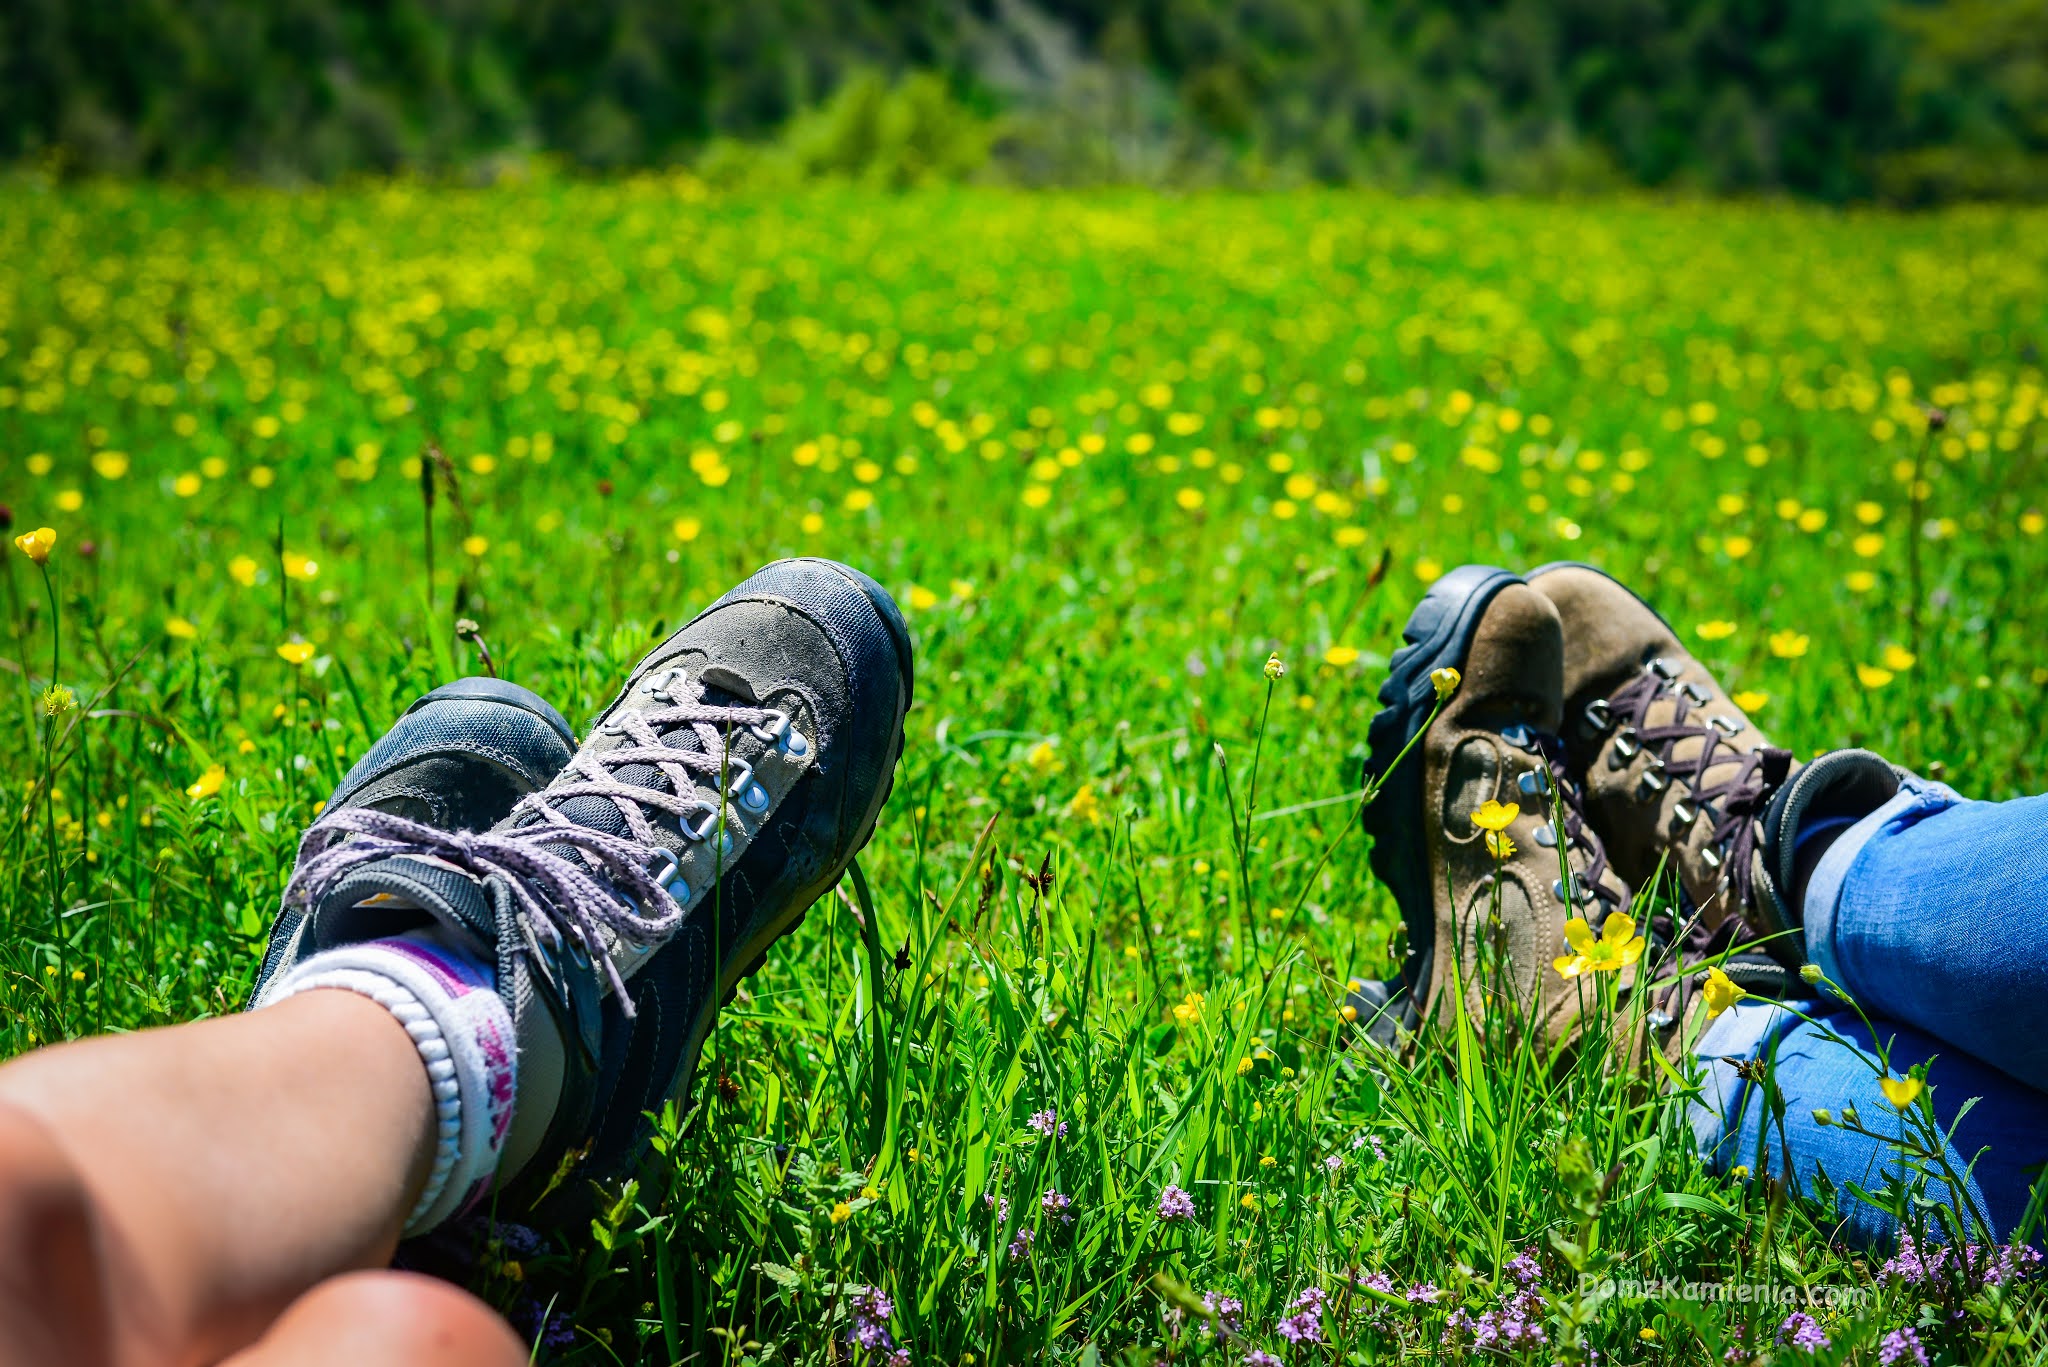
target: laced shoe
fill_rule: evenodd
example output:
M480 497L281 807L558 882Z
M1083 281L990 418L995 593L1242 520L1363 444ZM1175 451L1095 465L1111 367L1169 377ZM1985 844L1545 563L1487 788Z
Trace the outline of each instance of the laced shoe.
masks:
M1362 818L1373 839L1371 866L1399 904L1409 940L1400 983L1393 990L1364 983L1352 1004L1382 1032L1448 1010L1454 973L1466 984L1467 1009L1480 1010L1504 990L1552 1042L1573 1034L1583 994L1558 974L1552 962L1566 950L1565 923L1582 916L1596 927L1629 903L1628 889L1609 867L1600 839L1585 822L1557 732L1563 709L1563 626L1551 602L1506 570L1469 564L1436 580L1409 620L1369 733L1368 775L1390 775ZM1516 809L1502 831L1513 851L1497 854L1474 819L1489 802ZM1435 673L1457 669L1462 679L1432 723ZM1420 754L1393 761L1420 734Z
M307 833L285 899L303 915L288 960L334 944L385 937L429 921L474 945L497 966L496 988L517 1029L519 1082L495 1184L499 1215L551 1223L579 1216L590 1178L624 1175L643 1152L647 1120L686 1087L719 1005L837 880L872 833L892 784L912 688L909 636L895 604L873 580L833 561L806 559L773 563L732 590L643 658L566 769L484 834L451 831L383 811L352 806L326 813Z
M1725 971L1748 991L1782 997L1802 961L1794 914L1767 859L1766 813L1799 767L1790 751L1775 746L1683 645L1662 617L1619 581L1591 566L1560 561L1531 571L1527 580L1558 607L1566 639L1564 737L1571 769L1583 779L1586 809L1623 877L1642 885L1668 866L1682 891L1679 948L1688 963L1761 941L1763 950L1734 954Z
M322 806L326 815L357 807L446 831L485 831L507 816L517 802L547 785L567 765L575 750L574 732L557 710L533 692L504 680L479 675L439 686L414 702L350 769ZM304 916L302 908L286 905L273 924L252 1004L285 963L298 961Z

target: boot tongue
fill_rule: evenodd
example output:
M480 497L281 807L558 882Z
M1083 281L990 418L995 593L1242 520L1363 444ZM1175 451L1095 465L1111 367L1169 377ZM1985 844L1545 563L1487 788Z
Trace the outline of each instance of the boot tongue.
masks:
M455 933L469 935L487 948L496 945L496 920L481 884L467 873L433 859L414 855L398 855L357 866L338 880L313 911L311 932L318 948L367 939L404 930L422 912Z

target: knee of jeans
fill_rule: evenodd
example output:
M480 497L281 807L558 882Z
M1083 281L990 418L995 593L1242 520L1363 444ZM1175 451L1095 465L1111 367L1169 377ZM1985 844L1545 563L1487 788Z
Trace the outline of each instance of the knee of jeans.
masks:
M284 1347L287 1342L317 1346L311 1355L290 1354L278 1360L325 1363L329 1353L335 1363L433 1364L437 1367L520 1367L530 1356L505 1321L475 1296L438 1279L410 1272L375 1271L348 1274L327 1280L302 1296L275 1325L264 1346Z
M88 1190L68 1156L41 1122L24 1110L0 1100L0 1323L7 1327L0 1346L0 1367L18 1363L62 1362L90 1367L112 1361L113 1335L93 1207Z

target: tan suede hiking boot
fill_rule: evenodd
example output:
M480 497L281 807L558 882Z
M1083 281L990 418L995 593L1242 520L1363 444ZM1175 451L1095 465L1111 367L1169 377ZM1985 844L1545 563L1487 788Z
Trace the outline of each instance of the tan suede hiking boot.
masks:
M1583 823L1557 731L1563 712L1564 630L1550 601L1507 570L1464 566L1436 581L1409 620L1370 731L1369 775L1391 774L1364 814L1374 872L1396 897L1408 930L1408 951L1400 985L1359 997L1409 1027L1450 1007L1454 974L1465 983L1469 1010L1514 1005L1555 1042L1572 1035L1584 993L1558 973L1553 961L1566 952L1565 922L1583 916L1596 926L1629 904L1628 890L1609 868L1598 837ZM1432 723L1433 673L1459 670L1463 677ZM1493 847L1475 817L1497 822L1510 845ZM1569 880L1560 865L1553 816L1564 832ZM1426 725L1417 754L1393 761Z
M1661 863L1674 873L1684 896L1678 946L1691 963L1761 939L1769 957L1752 953L1731 958L1726 971L1748 990L1782 996L1802 960L1794 916L1766 864L1764 821L1772 799L1797 769L1792 752L1774 746L1704 667L1686 651L1669 625L1637 595L1600 569L1558 562L1529 572L1528 582L1558 607L1565 631L1564 737L1572 770L1583 779L1586 811L1622 877L1639 886L1656 877Z

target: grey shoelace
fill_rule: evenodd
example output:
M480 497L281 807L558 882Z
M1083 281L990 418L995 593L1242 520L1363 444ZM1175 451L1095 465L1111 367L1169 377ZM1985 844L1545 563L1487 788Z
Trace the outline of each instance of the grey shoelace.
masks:
M327 814L306 831L284 899L286 905L314 906L349 872L375 861L403 855L427 856L451 864L481 881L496 874L509 886L537 936L573 939L602 969L628 1017L635 1009L600 932L604 928L637 945L657 944L675 931L686 912L664 880L674 864L644 808L653 807L674 816L686 841L712 838L727 810L721 794L702 795L693 774L727 778L725 792L756 793L749 768L736 778L718 727L744 726L763 740L778 740L789 728L788 716L765 708L707 706L693 684L694 699L655 711L622 714L605 725L631 742L606 752L581 751L548 789L522 799L512 816L534 815L535 822L481 833L453 832L366 808L343 808ZM560 813L558 804L584 797L608 798L617 806L630 837L594 830ZM651 765L664 775L673 791L621 783L611 771L630 765ZM663 743L662 732L688 727L705 749L684 750ZM667 702L677 670L643 685L650 695ZM689 816L706 814L693 828Z

